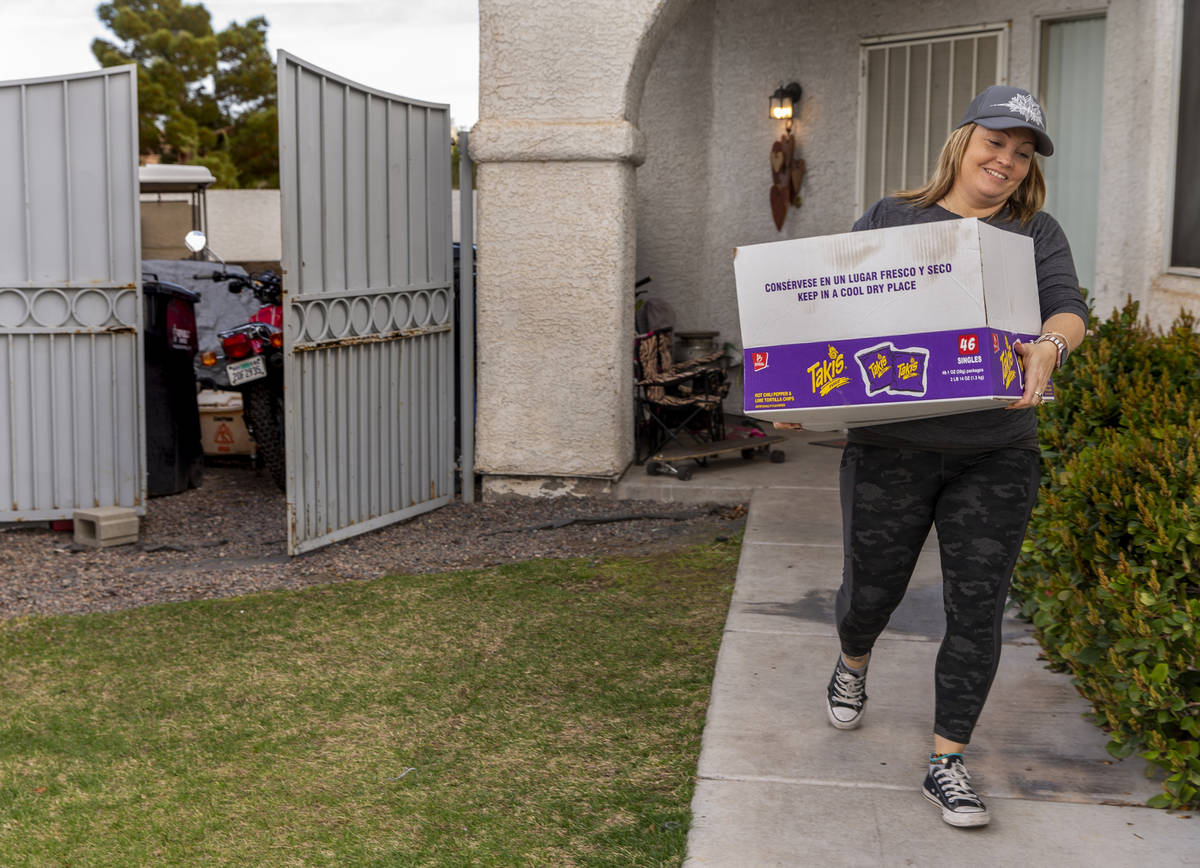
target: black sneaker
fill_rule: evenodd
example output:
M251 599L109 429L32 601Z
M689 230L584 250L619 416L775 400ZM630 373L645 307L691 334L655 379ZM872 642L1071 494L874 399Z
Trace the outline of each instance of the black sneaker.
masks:
M842 730L854 729L859 726L865 711L866 696L865 691L866 672L856 673L847 668L840 654L827 689L827 713L832 726Z
M924 796L931 802L941 808L943 821L957 827L974 827L987 825L989 821L987 808L971 786L969 774L965 767L961 754L953 753L936 758L931 753L929 769L923 787Z

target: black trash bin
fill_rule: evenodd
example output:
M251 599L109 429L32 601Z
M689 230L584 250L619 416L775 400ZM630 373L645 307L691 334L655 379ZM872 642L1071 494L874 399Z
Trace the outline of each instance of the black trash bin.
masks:
M175 494L200 485L203 471L203 455L196 383L193 360L198 348L195 311L200 295L179 285L146 278L143 282L144 307L145 409L147 452L147 495L151 497Z

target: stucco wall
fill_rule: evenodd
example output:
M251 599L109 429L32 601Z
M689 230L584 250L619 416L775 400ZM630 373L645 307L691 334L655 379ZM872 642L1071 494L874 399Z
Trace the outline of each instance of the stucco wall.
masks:
M276 189L215 189L207 192L208 232L210 246L223 260L240 262L277 261L281 259L280 191Z
M552 120L575 119L611 119L625 117L626 91L637 48L644 31L652 23L659 6L686 5L675 0L606 0L602 2L563 2L559 0L480 0L480 119L518 118Z
M477 464L493 475L610 476L613 456L626 447L624 435L632 426L632 388L628 357L616 347L631 330L632 314L632 173L618 163L556 163L481 167L480 184L495 198L481 197L480 275L477 290ZM488 212L498 200L502 205L503 220Z
M567 3L538 0L480 0L480 120L469 137L472 155L479 164L477 327L477 396L476 469L485 476L485 493L523 489L521 479L560 476L608 480L621 474L632 456L632 353L634 234L634 167L643 160L644 138L635 126L637 101L645 71L661 38L687 0L610 0L604 3ZM563 493L563 487L550 484L541 490Z
M1174 120L1177 103L1179 4L1173 0L1117 0L1109 8L1102 152L1105 176L1100 189L1096 311L1105 315L1130 295L1142 302L1142 310L1158 325L1168 324L1184 306L1200 314L1200 277L1167 273L1171 229L1169 204L1174 194L1175 139Z

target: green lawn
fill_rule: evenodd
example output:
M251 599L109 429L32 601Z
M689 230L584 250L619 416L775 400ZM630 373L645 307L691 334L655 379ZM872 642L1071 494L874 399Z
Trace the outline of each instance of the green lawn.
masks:
M0 860L6 865L677 865L682 861L704 712L738 555L736 539L640 558L533 562L470 572L402 577L216 601L158 606L114 614L23 619L0 624Z

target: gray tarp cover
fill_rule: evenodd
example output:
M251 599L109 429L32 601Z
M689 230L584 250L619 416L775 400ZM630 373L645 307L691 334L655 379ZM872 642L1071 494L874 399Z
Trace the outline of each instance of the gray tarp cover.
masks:
M222 268L220 263L192 260L142 260L143 279L154 277L161 281L180 285L201 295L201 301L195 307L199 348L201 352L211 350L220 353L221 348L216 333L247 322L261 305L248 290L244 290L239 294L229 293L229 281L214 282L210 279L213 272ZM213 378L213 370L201 366L197 354L196 369L198 378ZM241 266L229 265L225 269L228 273L243 276L247 273ZM224 381L223 364L219 364L223 374L219 379Z

